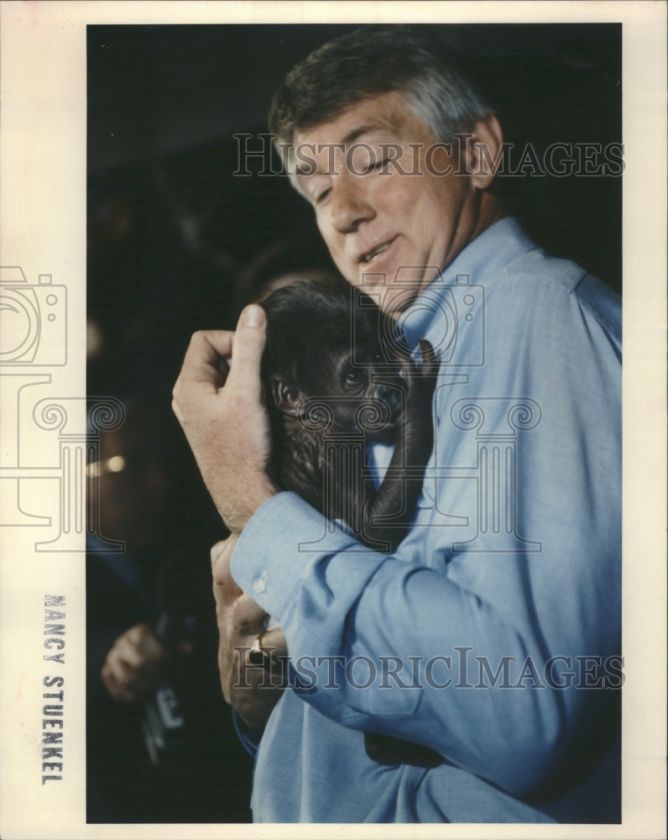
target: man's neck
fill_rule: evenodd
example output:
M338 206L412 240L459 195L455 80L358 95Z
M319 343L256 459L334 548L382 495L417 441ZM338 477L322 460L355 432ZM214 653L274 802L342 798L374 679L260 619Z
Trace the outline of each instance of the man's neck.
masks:
M507 211L502 202L498 200L495 196L485 191L481 193L477 210L473 231L467 243L468 245L484 231L503 218L508 215Z

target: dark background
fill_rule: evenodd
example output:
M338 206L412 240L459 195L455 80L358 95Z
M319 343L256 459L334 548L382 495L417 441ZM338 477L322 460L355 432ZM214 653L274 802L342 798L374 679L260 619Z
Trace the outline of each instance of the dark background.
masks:
M232 134L266 132L266 116L273 91L285 73L312 48L353 26L293 25L219 26L92 26L88 28L88 316L98 345L88 364L88 394L147 399L162 412L164 429L155 430L169 446L175 490L170 502L172 531L164 536L171 553L183 560L172 596L213 617L207 548L225 534L170 411L171 390L191 333L196 329L230 327L234 322L238 280L245 265L277 240L298 239L315 232L311 209L290 187L285 177L234 177L238 151ZM532 141L538 153L551 143L621 143L621 25L432 25L428 28L456 55L499 115L506 140L520 144ZM537 242L556 255L571 257L619 291L621 287L621 178L609 177L519 177L504 178L498 185ZM221 765L205 773L211 788L203 787L188 761L174 767L173 784L188 800L188 776L193 786L191 801L165 812L165 795L147 774L145 790L155 789L154 803L128 779L109 812L89 804L90 821L113 821L129 798L147 798L141 811L128 811L130 821L192 820L231 821L246 819L251 763L231 745L236 742L227 711L219 699L210 703L205 740L220 744ZM205 679L216 684L214 652ZM89 618L97 612L89 589ZM197 803L211 802L210 812Z

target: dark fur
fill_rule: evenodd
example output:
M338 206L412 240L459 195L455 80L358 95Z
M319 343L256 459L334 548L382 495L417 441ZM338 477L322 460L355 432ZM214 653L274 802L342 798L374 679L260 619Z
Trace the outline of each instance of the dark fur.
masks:
M391 550L404 538L412 519L433 440L431 403L436 365L431 346L422 342L424 364L418 369L375 304L336 278L304 282L280 289L263 302L268 318L267 345L263 361L263 380L268 397L273 437L272 477L283 489L294 490L329 518L344 519L362 542L382 550ZM395 452L386 477L378 491L363 475L365 445L374 440L395 443ZM329 422L318 424L317 419L327 415ZM340 478L347 463L346 480Z

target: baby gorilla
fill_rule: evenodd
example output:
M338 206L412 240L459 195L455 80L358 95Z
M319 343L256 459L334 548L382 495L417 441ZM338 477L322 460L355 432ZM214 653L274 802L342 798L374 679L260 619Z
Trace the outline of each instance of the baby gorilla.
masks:
M270 405L273 444L270 471L275 482L284 489L295 491L328 518L343 520L361 542L378 550L393 550L409 531L421 488L425 467L433 446L433 432L431 404L437 369L435 354L429 342L421 340L422 365L413 363L394 326L370 298L335 278L299 282L276 291L262 303L267 313L267 343L263 360L263 380ZM366 446L370 441L396 444L387 474L377 489L366 469Z

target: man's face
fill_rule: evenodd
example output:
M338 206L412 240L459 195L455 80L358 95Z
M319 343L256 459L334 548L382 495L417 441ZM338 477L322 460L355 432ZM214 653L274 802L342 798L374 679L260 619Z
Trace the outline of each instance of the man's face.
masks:
M411 110L403 93L392 92L359 102L329 122L295 134L294 143L297 154L296 185L314 207L318 226L341 274L353 285L363 285L387 313L396 313L404 309L476 234L476 192L469 177L458 173L457 153L438 143L430 128Z

